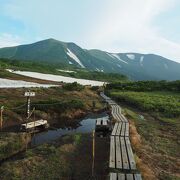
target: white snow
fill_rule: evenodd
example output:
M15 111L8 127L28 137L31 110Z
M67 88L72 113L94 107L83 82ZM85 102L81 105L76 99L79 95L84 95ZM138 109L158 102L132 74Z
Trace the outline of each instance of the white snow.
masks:
M86 68L84 66L75 54L71 51L69 51L71 50L67 48L67 55L73 59L83 68Z
M119 64L116 65L121 68L121 65Z
M46 84L41 84L37 83L29 82L18 80L12 80L1 78L0 79L0 88L15 88L30 87L42 87L46 88L56 86L58 85Z
M116 57L115 57L111 54L110 53L106 53L107 55L114 59L116 59Z
M67 70L57 69L57 71L64 72L72 73L76 73L78 72Z
M104 82L91 80L79 79L68 77L58 75L46 74L34 72L22 71L13 71L13 73L19 74L25 76L41 79L46 80L52 81L59 82L71 83L76 82L83 85L100 86L101 86L105 83Z
M135 55L133 54L127 54L127 57L132 60L136 59L135 58Z
M14 72L13 71L12 69L6 69L6 71L10 72Z
M127 62L123 60L116 54L110 54L113 56L117 59L124 63L129 64Z
M144 56L141 56L140 59L140 65L143 66L143 64Z
M69 63L69 64L73 64L70 60Z

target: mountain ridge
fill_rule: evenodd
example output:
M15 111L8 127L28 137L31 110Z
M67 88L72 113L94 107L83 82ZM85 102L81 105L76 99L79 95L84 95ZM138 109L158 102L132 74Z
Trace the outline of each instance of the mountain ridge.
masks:
M72 42L67 42L59 41L53 38L49 38L44 40L29 44L10 47L0 48L0 58L17 59L26 61L30 60L40 62L38 61L49 63L58 63L66 65L80 68L84 68L89 70L105 72L112 73L112 72L124 74L133 80L176 80L180 79L180 63L174 61L152 53L146 54L129 52L127 53L113 53L101 50L95 49L84 49Z

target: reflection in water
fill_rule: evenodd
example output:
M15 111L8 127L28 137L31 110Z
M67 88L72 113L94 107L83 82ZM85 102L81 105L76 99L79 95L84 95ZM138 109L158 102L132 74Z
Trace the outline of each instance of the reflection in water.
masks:
M41 132L41 133L35 135L32 139L31 145L34 146L39 145L41 144L50 142L57 139L63 135L66 135L78 133L87 133L92 132L95 128L95 122L97 118L102 117L107 117L107 114L104 114L104 113L97 116L94 115L90 117L88 117L82 120L81 122L77 123L75 127L61 128L54 130L49 130L45 132Z

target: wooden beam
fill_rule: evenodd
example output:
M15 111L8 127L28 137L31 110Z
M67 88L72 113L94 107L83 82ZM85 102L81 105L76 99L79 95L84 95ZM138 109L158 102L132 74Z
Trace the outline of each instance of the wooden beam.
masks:
M129 170L130 169L128 159L126 148L125 141L124 142L124 137L120 137L121 146L122 154L123 165L123 169Z
M110 168L115 168L115 143L114 136L110 136L110 152L109 165Z
M116 168L121 169L122 169L122 159L121 152L120 141L119 136L115 136L116 144Z

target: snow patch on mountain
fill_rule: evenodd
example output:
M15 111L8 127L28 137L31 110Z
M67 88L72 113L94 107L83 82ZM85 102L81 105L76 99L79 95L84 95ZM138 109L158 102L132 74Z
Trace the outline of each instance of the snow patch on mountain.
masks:
M85 67L78 58L72 51L69 51L71 50L67 48L67 55L73 59L83 68L85 68Z
M77 73L77 72L69 70L56 69L58 70L56 71L64 72L73 73Z
M123 60L116 54L110 54L113 56L117 59L124 63L129 64L127 62Z
M104 72L104 70L102 69L96 68L96 71L100 72Z
M140 65L143 66L144 56L141 56L140 59Z
M114 59L116 59L116 57L115 57L111 54L110 53L106 53L107 55Z
M135 55L133 54L128 54L126 55L129 59L134 60L135 59Z

